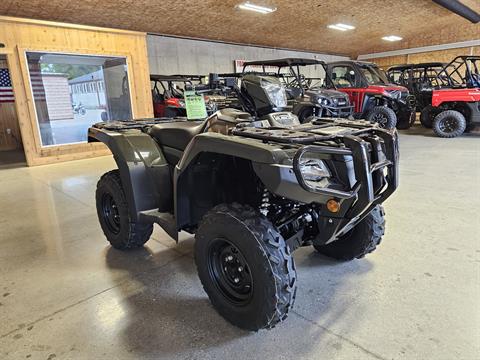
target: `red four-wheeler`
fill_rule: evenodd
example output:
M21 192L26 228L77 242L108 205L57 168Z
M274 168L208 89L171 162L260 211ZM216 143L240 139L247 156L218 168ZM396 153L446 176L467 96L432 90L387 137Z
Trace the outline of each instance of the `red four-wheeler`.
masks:
M426 106L421 112L422 124L426 127L432 127L436 136L447 138L453 138L471 130L480 123L480 56L458 56L442 69L438 76L439 88L433 90L431 94L431 105Z
M354 118L364 118L370 121L378 123L385 128L393 128L406 129L410 127L415 120L415 97L409 94L408 89L402 86L390 84L386 76L383 71L379 69L377 65L367 62L349 60L329 63L328 68L329 75L338 90L342 91L348 94L354 107Z

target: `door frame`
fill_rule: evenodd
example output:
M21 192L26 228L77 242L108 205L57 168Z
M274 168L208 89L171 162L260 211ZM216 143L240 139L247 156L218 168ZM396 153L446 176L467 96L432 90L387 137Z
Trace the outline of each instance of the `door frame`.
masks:
M16 116L17 123L20 135L21 144L23 149L24 154L28 165L28 158L26 153L26 149L24 145L24 135L20 120L20 110L19 105L17 99L18 99L17 92L18 87L14 85L14 78L13 80L14 75L11 73L15 72L14 66L11 65L16 61L15 56L14 49L6 47L8 48L0 48L0 56L4 56L6 58L7 66L10 78L12 85L12 89L14 96L14 105Z

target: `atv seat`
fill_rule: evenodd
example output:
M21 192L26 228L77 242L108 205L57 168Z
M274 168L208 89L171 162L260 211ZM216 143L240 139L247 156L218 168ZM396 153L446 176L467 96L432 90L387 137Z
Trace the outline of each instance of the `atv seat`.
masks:
M205 121L179 121L177 122L173 122L155 125L149 130L149 135L155 139L160 146L170 147L183 152L193 137L201 133L205 126Z

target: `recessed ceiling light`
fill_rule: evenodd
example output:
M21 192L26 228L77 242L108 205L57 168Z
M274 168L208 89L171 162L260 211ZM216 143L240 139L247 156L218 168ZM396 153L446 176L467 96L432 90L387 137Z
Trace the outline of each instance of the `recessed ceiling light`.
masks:
M388 36L382 37L383 40L392 42L397 41L399 41L403 39L403 38L398 36L392 35Z
M336 24L328 25L328 28L337 30L342 31L352 30L356 28L355 27L350 25L339 23Z
M264 14L272 13L273 12L277 10L277 8L271 8L263 6L253 4L249 2L247 2L237 5L237 7L243 10L248 10L258 12Z

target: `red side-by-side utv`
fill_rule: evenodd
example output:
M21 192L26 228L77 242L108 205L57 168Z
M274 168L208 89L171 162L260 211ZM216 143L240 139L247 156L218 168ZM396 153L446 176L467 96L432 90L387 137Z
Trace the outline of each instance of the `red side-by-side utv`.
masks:
M328 68L329 75L337 89L348 94L354 107L354 117L366 119L370 121L379 123L384 127L389 128L396 127L400 129L406 129L410 127L415 120L415 97L409 93L407 88L389 82L384 72L379 69L377 65L367 62L349 60L329 63Z
M471 130L476 126L480 125L480 56L458 56L442 69L438 76L439 87L431 90L431 104L425 107L421 112L422 124L426 127L432 127L436 136L447 138L453 138Z

